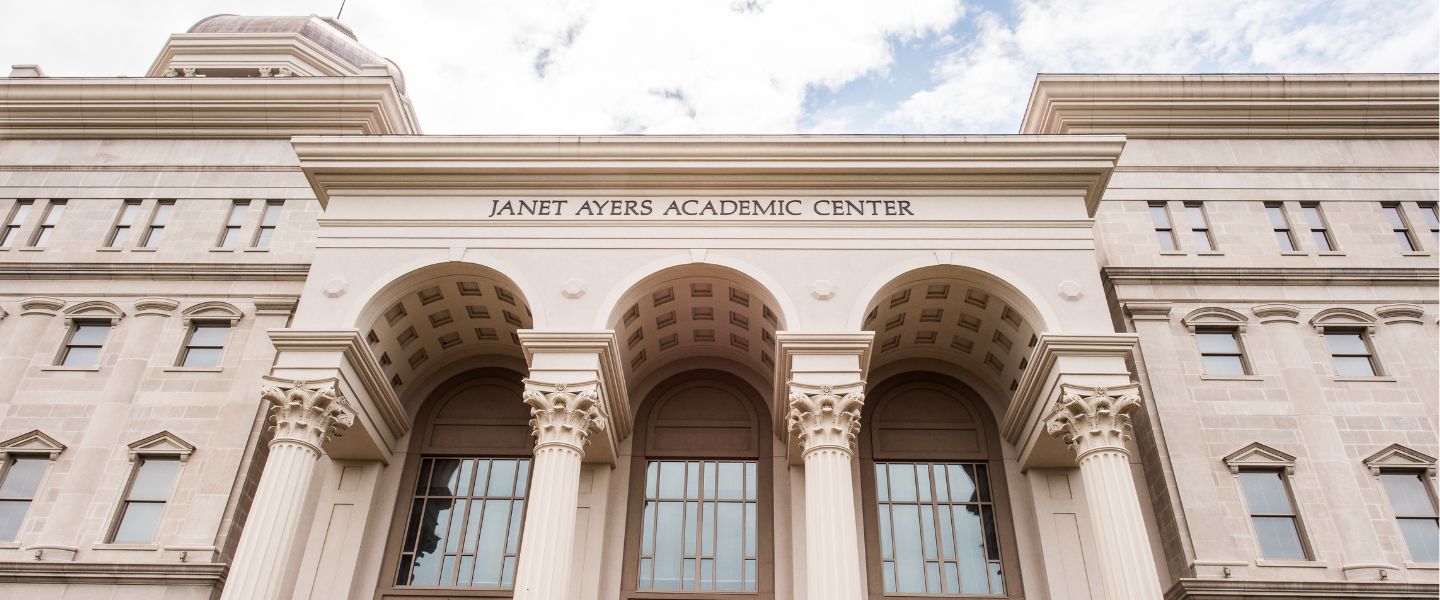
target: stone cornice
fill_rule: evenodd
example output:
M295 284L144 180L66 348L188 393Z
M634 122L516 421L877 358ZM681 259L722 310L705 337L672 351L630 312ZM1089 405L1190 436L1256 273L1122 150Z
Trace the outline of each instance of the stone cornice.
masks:
M1401 286L1417 285L1432 286L1440 273L1440 268L1374 268L1352 267L1330 268L1208 267L1127 267L1109 266L1102 269L1103 276L1116 285L1145 285L1168 284L1191 285L1302 285L1330 286L1345 285L1378 286L1396 285Z
M124 563L101 562L17 561L2 561L0 565L0 583L109 585L118 584L173 586L218 586L225 581L227 565L222 563L166 563L146 562Z
M31 138L261 138L284 139L297 135L395 135L419 133L413 113L390 77L359 77L229 78L46 78L0 79L0 139Z
M1435 138L1440 131L1440 78L1433 74L1257 75L1041 75L1036 79L1020 131L1025 134L1122 134L1135 138Z
M1177 581L1165 594L1164 600L1231 600L1237 598L1264 598L1268 600L1311 600L1317 598L1327 598L1433 600L1440 591L1440 586L1430 583L1374 582L1344 581L1272 581L1249 578L1234 579L1184 578Z
M1125 142L1121 136L816 136L749 136L441 137L301 137L291 140L304 171L323 204L333 195L428 195L495 190L592 189L600 186L639 189L795 189L999 189L1068 190L1085 198L1093 214Z
M259 280L279 280L302 281L308 276L310 265L305 263L264 263L250 264L228 263L97 263L63 262L37 263L12 262L0 264L0 280L41 279L48 280L109 279L250 281Z

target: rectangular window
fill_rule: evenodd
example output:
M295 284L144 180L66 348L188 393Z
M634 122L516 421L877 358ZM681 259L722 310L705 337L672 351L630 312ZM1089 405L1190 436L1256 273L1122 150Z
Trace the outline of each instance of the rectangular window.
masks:
M1309 560L1310 556L1302 540L1300 524L1285 474L1283 470L1241 471L1238 475L1263 558L1278 559Z
M122 206L105 244L106 248L122 248L128 239L140 211L141 203L137 200L126 200Z
M101 351L111 329L111 323L107 321L76 321L73 325L56 364L60 366L91 367L98 365Z
M249 201L233 201L226 223L219 240L217 246L223 248L233 248L239 241L240 233L244 223L246 210L249 205Z
M1362 330L1337 330L1327 329L1323 335L1335 363L1337 376L1374 376L1380 374L1366 333Z
M1425 221L1433 239L1436 244L1435 250L1440 250L1440 205L1431 202L1431 204L1419 205L1420 212Z
M885 593L921 594L1001 595L1005 593L996 522L986 466L980 463L943 464L919 463L876 463L876 500Z
M174 201L162 201L157 204L140 246L144 248L156 248L160 242L171 217L174 207Z
M755 591L757 579L757 463L753 461L649 461L647 467L641 545L639 553L638 588L642 590L674 590L736 592Z
M46 247L66 207L66 201L49 201L39 226L31 239L29 246L34 247Z
M1248 375L1249 371L1241 347L1237 329L1197 329L1195 335L1202 357L1206 375Z
M125 496L116 525L109 541L113 543L150 543L157 532L161 517L178 473L180 462L177 457L140 457Z
M1435 500L1424 472L1382 472L1380 477L1396 517L1399 526L1413 561L1430 562L1440 561L1440 519L1437 515Z
M1396 203L1382 205L1382 210L1402 251L1411 252L1418 250L1418 244L1404 215L1400 204Z
M20 229L24 224L33 205L33 200L19 200L12 209L10 214L6 221L3 232L0 232L0 247L9 247L16 243L19 236Z
M197 322L191 326L178 366L183 367L213 367L218 366L226 343L230 335L231 325L227 322Z
M50 460L48 456L11 455L0 476L0 541L15 541Z
M269 248L275 231L278 225L283 206L283 201L267 201L265 205L264 212L253 245L256 248Z
M422 459L396 578L396 586L416 586L507 589L512 587L517 560L531 460L469 457L426 457Z
M1282 203L1266 203L1265 208L1273 230L1275 239L1282 252L1293 252L1298 249L1289 220Z
M1300 206L1314 242L1318 251L1323 252L1335 251L1334 244L1327 225L1318 203L1307 203Z
M1203 205L1203 203L1185 203L1185 210L1192 234L1194 243L1197 251L1205 252L1214 250L1215 246Z
M1168 252L1176 251L1178 247L1172 224L1166 204L1162 202L1154 202L1149 204L1149 210L1161 250Z

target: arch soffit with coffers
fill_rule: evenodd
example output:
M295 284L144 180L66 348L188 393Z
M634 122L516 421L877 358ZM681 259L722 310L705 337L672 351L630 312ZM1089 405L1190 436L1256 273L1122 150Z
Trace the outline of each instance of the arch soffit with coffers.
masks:
M723 268L738 274L749 280L748 283L765 292L774 300L782 321L789 330L798 330L802 328L801 313L779 282L767 272L748 262L723 254L707 251L702 258L697 258L692 254L679 254L667 256L654 260L631 271L615 283L599 305L592 327L598 330L609 329L623 313L629 303L626 298L645 288L647 284L675 268L688 266L703 269L706 265Z
M381 312L387 304L383 296L396 290L409 289L417 286L427 278L466 274L475 274L508 283L525 299L531 310L535 328L545 328L548 324L544 303L539 301L545 297L523 277L521 269L502 260L489 256L478 256L472 252L467 252L464 260L436 260L432 258L418 258L406 261L374 278L368 280L368 284L355 292L355 300L347 306L339 321L344 326L362 328L377 306Z
M1051 305L1040 300L1045 297L1018 274L998 264L968 256L963 260L940 261L934 255L899 262L871 278L855 297L848 313L846 330L857 331L862 329L871 306L877 302L885 291L914 282L907 279L919 280L926 278L922 273L928 269L934 268L956 273L973 273L972 279L988 284L996 284L1001 291L1002 299L1033 309L1038 331L1050 333L1062 333L1066 331L1065 325Z

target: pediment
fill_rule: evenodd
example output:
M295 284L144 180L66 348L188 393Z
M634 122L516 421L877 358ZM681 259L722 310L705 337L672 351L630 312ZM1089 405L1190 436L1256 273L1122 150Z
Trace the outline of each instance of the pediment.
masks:
M138 455L176 456L182 461L186 460L194 451L195 447L169 431L162 431L132 443L128 445L129 450L132 460Z
M196 304L182 311L182 317L187 320L230 321L232 324L243 317L243 312L238 308L228 303L217 301L209 301Z
M0 456L9 453L42 454L47 454L53 459L66 449L65 445L39 430L34 430L6 440L0 443Z
M1197 327L1229 327L1238 329L1242 331L1248 322L1248 318L1242 314L1233 310L1220 307L1205 307L1194 310L1182 318L1182 323L1193 333Z
M1341 307L1322 310L1311 319L1310 324L1323 332L1328 328L1340 327L1345 328L1362 328L1371 329L1375 326L1376 320L1374 316L1359 310Z
M1430 476L1434 476L1437 463L1436 457L1425 454L1397 443L1386 447L1367 458L1363 462L1373 474L1378 475L1382 470L1391 469L1424 469Z
M1237 473L1244 468L1283 468L1288 473L1293 473L1297 458L1292 455L1256 441L1228 455L1222 459L1232 473Z

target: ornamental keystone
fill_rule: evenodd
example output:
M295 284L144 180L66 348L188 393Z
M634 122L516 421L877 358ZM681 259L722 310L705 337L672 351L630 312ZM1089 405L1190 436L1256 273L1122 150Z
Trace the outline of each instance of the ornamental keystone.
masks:
M340 435L354 423L355 412L345 399L335 390L335 379L313 382L289 380L265 377L276 385L263 385L261 393L263 399L271 403L270 419L275 436L273 443L284 441L297 442L311 447L318 452L325 442Z
M1128 453L1125 443L1131 430L1130 418L1128 413L1141 405L1138 384L1130 384L1118 389L1108 389L1104 387L1090 388L1066 385L1062 390L1062 397L1045 421L1048 433L1062 438L1066 445L1076 452L1078 460L1097 450L1113 450Z

